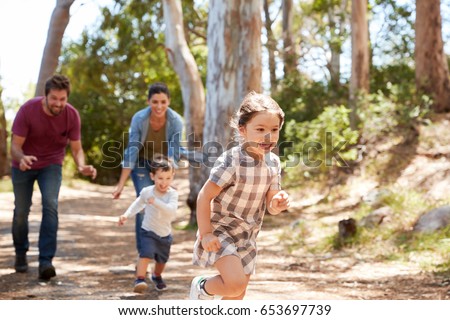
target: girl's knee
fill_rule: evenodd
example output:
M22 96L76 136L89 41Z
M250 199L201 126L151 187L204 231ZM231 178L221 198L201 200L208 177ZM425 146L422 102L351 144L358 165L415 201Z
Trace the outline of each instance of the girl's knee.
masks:
M248 278L244 276L245 277L241 277L237 276L227 280L225 284L226 287L228 292L227 296L232 297L236 297L241 295L245 293L248 283Z

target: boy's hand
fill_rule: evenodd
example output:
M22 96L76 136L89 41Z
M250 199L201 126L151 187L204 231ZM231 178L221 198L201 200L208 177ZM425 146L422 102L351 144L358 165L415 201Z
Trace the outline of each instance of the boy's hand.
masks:
M147 203L151 205L152 204L154 203L155 199L155 198L156 197L152 196L148 198Z
M219 241L218 237L214 235L211 233L206 233L205 235L201 236L201 243L206 252L218 252L221 247L220 241Z
M124 225L125 221L126 223L127 217L125 215L121 215L119 218L118 224L119 226Z
M284 190L281 190L273 196L270 205L271 208L279 212L281 212L288 209L290 205L289 196Z

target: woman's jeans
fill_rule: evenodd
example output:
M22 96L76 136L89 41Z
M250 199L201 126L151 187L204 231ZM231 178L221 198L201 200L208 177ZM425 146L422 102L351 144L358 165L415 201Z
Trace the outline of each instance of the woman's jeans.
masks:
M15 205L13 219L12 232L16 255L25 255L29 248L29 238L28 240L29 226L28 220L32 199L34 182L37 180L42 197L42 218L40 228L38 245L39 251L39 265L43 266L51 264L52 260L55 255L57 246L58 212L58 200L62 177L61 165L50 165L42 169L22 171L17 168L12 167L12 180L15 200L13 205Z
M150 162L145 160L140 159L133 170L131 172L131 176L135 189L137 198L139 196L142 189L149 186L154 185L153 181L150 177ZM138 253L140 253L141 245L140 231L143 219L143 212L141 212L136 215L135 231L136 241L136 245Z

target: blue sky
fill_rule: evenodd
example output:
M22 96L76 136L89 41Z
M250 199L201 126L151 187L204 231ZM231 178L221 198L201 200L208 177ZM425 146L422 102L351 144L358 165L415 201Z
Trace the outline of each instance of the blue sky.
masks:
M2 100L18 99L21 104L27 98L23 96L30 83L35 83L37 79L51 15L57 0L0 0L0 80L4 90L2 96ZM85 28L95 23L97 18L100 14L99 7L113 2L113 0L76 0L71 8L71 19L65 33L64 39L77 39Z

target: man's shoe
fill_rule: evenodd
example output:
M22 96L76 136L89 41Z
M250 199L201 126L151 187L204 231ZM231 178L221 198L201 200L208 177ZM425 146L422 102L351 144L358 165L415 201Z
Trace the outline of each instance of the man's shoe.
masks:
M214 300L215 296L214 295L210 295L204 290L203 286L207 279L205 276L197 276L192 280L189 298L191 299L189 300Z
M161 276L156 276L152 275L151 278L152 281L154 282L156 290L159 291L163 291L167 290L167 286L163 280Z
M47 281L56 276L56 272L54 266L50 264L49 265L45 265L39 266L39 279L42 280Z
M136 279L134 285L134 292L139 293L143 293L147 290L148 286L144 279Z
M15 263L14 268L15 266L15 271L19 273L24 273L28 271L28 267L27 258L25 254L19 254L21 255L16 255Z

